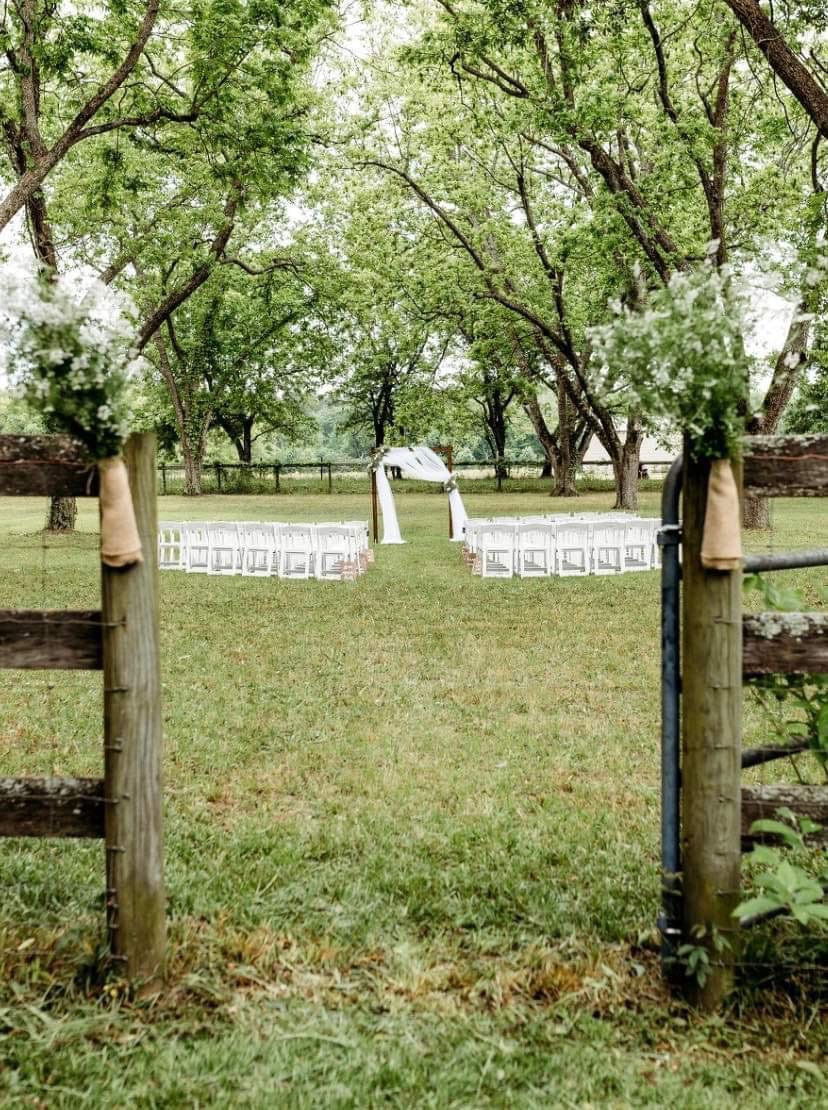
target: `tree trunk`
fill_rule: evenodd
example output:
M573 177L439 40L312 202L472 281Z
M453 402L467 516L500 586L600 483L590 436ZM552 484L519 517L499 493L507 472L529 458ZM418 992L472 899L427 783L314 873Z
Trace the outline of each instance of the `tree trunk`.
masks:
M188 439L183 439L182 444L182 453L184 462L185 484L185 494L189 496L198 496L202 494L202 484L201 459L192 452Z
M230 418L224 417L217 417L216 422L230 439L237 454L239 462L248 465L252 463L252 428L254 420L247 416Z
M613 467L616 485L616 500L613 508L634 511L639 509L638 500L639 468L642 435L638 427L632 426L628 430L619 455L613 456Z
M560 497L577 497L578 493L576 481L578 466L578 462L574 452L570 451L564 469L563 467L558 477L558 482L553 492L553 496Z
M489 445L494 458L495 477L499 482L508 477L507 469L504 462L506 449L507 431L507 423L506 410L511 397L504 403L502 394L499 388L495 387L490 393L484 404L485 420L488 432Z
M558 438L560 462L552 495L558 497L574 497L578 495L576 486L577 458L574 429L576 413L566 391L564 384L559 380L557 392L558 402Z
M828 94L814 75L791 48L776 25L761 8L757 0L725 0L754 40L774 71L778 75L811 118L823 137L828 138Z
M55 533L70 533L74 531L77 511L76 499L71 497L51 497L46 523L46 530Z
M769 501L768 497L754 496L745 492L743 500L743 528L753 530L770 530L771 526L770 520Z
M560 463L557 435L549 430L536 395L533 393L523 398L523 407L532 424L546 459L540 478L554 478L557 486Z
M584 458L591 441L594 433L585 421L581 421L575 435L575 450L576 468L579 469L583 466Z
M205 445L205 440L212 418L212 413L207 413L198 424L197 419L193 414L193 408L189 390L182 394L174 375L169 360L166 344L162 335L158 332L153 338L159 358L159 368L168 388L173 408L183 458L185 474L185 495L197 496L202 494L201 469Z

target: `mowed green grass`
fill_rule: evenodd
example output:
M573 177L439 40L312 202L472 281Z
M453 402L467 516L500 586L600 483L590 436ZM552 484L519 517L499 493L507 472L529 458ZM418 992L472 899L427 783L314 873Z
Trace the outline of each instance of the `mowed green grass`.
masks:
M409 493L398 505L407 546L378 548L375 566L355 584L221 578L166 572L161 577L165 743L166 853L170 938L168 985L158 997L133 1001L96 956L102 940L102 849L98 843L16 840L0 844L0 1105L60 1107L561 1106L818 1106L828 1097L818 1062L827 1045L816 992L789 1001L753 990L723 1019L703 1020L670 1001L659 976L653 928L658 906L659 578L654 572L611 578L486 581L471 576L447 538L444 497ZM0 727L0 775L101 773L101 681L95 674L4 672ZM83 505L75 538L41 541L44 501L0 500L0 606L93 607L98 604L96 505ZM164 498L158 508L164 519L365 519L365 497L335 496ZM818 500L774 505L773 549L825 544L826 512ZM538 494L468 496L470 514L527 513L574 507ZM824 571L786 574L815 605ZM577 508L607 508L608 493L580 497ZM657 493L646 493L643 511L657 514ZM787 772L763 768L767 782Z

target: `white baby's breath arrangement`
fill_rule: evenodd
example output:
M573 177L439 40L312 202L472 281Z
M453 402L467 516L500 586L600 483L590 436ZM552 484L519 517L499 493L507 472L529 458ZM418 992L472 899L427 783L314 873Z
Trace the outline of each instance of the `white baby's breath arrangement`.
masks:
M14 257L0 266L0 341L10 375L33 410L41 414L51 431L66 433L82 442L96 461L117 456L129 429L130 417L127 385L137 359L131 345L135 332L130 303L98 279L85 274L65 276L50 275Z
M675 273L668 285L652 292L644 309L634 311L616 304L614 320L590 331L594 352L594 365L599 367L599 388L606 393L622 386L631 403L655 423L682 427L694 456L717 459L737 456L744 429L749 360L744 350L741 307L730 274L707 263L693 271Z

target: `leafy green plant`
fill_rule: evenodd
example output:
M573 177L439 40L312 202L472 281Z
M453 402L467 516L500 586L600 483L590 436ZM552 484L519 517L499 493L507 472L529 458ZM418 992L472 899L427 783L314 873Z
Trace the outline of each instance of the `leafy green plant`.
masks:
M828 880L828 872L824 872L824 855L819 853L823 871L814 875L812 854L804 838L821 830L821 826L807 817L797 817L787 808L779 808L776 819L761 819L751 825L751 834L765 833L778 837L782 843L778 846L756 845L748 857L753 889L750 897L740 903L734 911L734 916L743 918L787 912L802 926L828 923L828 905L825 901L825 885Z
M699 987L704 987L711 971L711 954L720 955L730 947L729 941L719 930L715 924L699 924L692 927L691 936L696 943L685 943L678 948L678 956L685 968L685 975L689 978L694 978Z

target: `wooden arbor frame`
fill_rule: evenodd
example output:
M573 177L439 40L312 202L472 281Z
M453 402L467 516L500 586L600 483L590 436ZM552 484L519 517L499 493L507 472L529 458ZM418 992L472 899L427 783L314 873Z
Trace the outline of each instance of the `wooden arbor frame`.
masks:
M0 668L103 670L104 735L102 779L0 778L0 836L93 837L105 840L106 918L111 955L122 963L125 977L150 984L163 973L166 933L163 874L161 768L162 739L161 692L159 663L157 534L154 436L132 435L124 450L138 529L146 561L123 570L102 566L101 609L96 611L0 610ZM0 495L98 496L97 469L74 441L61 437L0 436Z
M675 635L666 631L676 618L677 580L669 582L670 566L677 575L676 539L675 499L665 484L664 531L662 678L663 710L662 734L663 788L662 838L665 956L674 965L678 938L708 947L711 965L706 982L697 992L697 1002L710 1009L718 1005L731 987L741 928L749 923L734 920L733 911L740 899L741 854L753 820L772 815L778 806L825 821L828 817L828 787L741 787L742 768L786 756L784 747L742 752L743 684L760 675L828 673L828 614L778 613L747 615L742 610L742 570L724 573L702 569L700 556L710 463L686 459L681 474L683 493L681 592L681 652ZM745 439L741 478L745 489L757 496L828 496L828 437L752 437ZM779 556L748 556L744 561L746 571L759 571L828 563L828 550Z

